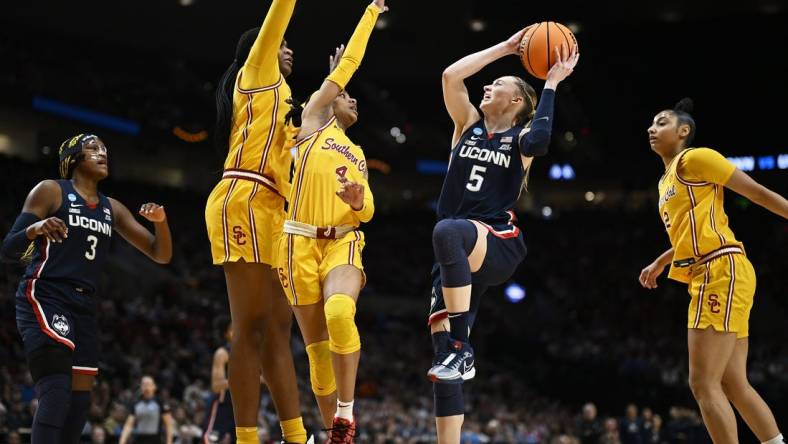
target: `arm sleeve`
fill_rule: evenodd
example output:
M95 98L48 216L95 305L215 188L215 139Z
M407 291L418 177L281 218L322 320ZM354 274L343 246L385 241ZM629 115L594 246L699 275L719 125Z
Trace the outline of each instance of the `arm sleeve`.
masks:
M531 122L530 130L521 136L519 144L521 154L528 157L542 156L546 154L548 150L551 138L554 109L554 105L555 91L551 89L543 89L534 117Z
M364 223L369 222L372 218L375 210L373 194L369 186L369 182L365 180L363 184L365 188L364 199L364 204L361 210L356 211L354 210L356 214L360 221Z
M271 85L277 82L280 76L278 52L294 10L295 0L273 0L260 31L251 49L243 68L244 84L248 87L262 87Z
M706 182L723 185L729 180L736 168L733 164L718 152L712 149L706 148L698 148L687 151L680 160L677 171L682 179L692 182Z
M2 247L0 251L0 256L4 262L14 262L19 261L21 257L25 252L32 241L27 237L26 230L29 226L41 220L39 217L32 213L24 212L19 215L10 231L3 240Z
M332 73L326 78L337 85L343 90L359 66L364 55L367 44L377 19L381 11L376 5L370 4L366 9L351 38L339 63Z

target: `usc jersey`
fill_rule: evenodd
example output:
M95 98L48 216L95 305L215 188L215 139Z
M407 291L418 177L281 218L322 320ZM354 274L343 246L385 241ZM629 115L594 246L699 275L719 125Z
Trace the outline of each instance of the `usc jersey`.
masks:
M368 182L367 164L362 149L351 141L336 122L336 117L332 117L325 125L296 144L295 168L289 202L287 219L320 227L328 227L345 225L358 227L360 223L370 221L374 212L374 201ZM364 205L361 210L355 211L335 194L339 187L337 175L364 186Z
M690 266L704 256L718 249L729 246L743 247L736 239L728 224L728 219L723 206L723 187L737 168L716 151L708 148L689 148L680 153L672 162L659 182L659 211L674 250L674 256L668 277L688 284L692 277Z
M229 150L224 166L225 172L236 172L242 175L254 175L253 179L260 181L262 185L284 197L289 195L289 172L291 157L286 145L287 133L284 122L285 116L290 108L287 102L291 97L291 90L280 72L278 54L284 34L293 12L295 0L274 0L256 40L251 49L246 61L238 74L233 95L233 123L229 143Z

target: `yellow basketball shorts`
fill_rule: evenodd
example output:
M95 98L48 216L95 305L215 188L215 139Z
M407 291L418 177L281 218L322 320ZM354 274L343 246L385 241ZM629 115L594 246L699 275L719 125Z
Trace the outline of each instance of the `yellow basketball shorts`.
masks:
M351 265L362 271L362 287L365 281L362 262L362 251L365 245L364 233L356 229L339 238L335 239L314 239L309 237L293 234L284 234L280 240L278 273L284 290L291 305L309 305L314 304L322 300L322 283L332 269L342 265Z
M756 278L753 266L744 254L728 254L716 258L693 268L688 290L691 297L688 313L688 328L697 329L704 329L711 325L717 332L735 332L738 338L743 338L749 336L749 318L751 309L753 305L756 286Z
M276 255L285 217L284 207L285 199L256 181L236 179L222 179L215 187L208 198L205 211L205 219L214 264L243 261L253 263L264 263L272 266L277 263Z

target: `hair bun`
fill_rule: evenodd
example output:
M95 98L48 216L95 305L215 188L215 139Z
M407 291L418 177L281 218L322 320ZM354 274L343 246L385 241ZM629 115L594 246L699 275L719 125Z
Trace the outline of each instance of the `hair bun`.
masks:
M687 113L691 113L694 108L694 102L689 98L686 97L677 102L673 109L676 111L681 111Z

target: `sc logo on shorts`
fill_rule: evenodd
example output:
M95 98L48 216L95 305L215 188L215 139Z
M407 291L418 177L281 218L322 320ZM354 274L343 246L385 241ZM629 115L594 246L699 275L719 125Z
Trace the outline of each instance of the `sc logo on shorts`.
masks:
M244 232L241 226L235 225L237 226L233 226L233 232L232 236L235 240L238 245L243 245L247 242L243 239L247 236Z
M708 304L711 312L715 314L720 313L720 310L721 304L718 300L718 295L716 294L710 294Z

